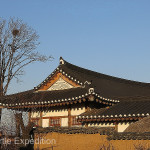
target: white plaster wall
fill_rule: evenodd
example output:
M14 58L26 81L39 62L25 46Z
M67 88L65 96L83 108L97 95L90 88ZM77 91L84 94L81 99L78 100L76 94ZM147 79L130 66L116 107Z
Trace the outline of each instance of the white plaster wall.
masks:
M68 110L66 109L62 109L56 110L58 109L52 109L54 110L50 110L47 112L42 112L42 116L45 117L51 117L64 116L68 116Z
M63 127L68 126L68 118L61 118L61 126Z
M42 127L49 127L49 119L42 119Z
M88 127L114 127L116 126L112 123L90 123L89 122Z
M45 112L43 111L42 113L42 117L55 117L59 116L57 117L61 116L63 117L64 115L64 117L68 116L68 108L66 107L59 107L59 108L58 110L58 106L57 108L54 109L53 107L53 109L49 108L49 111ZM78 115L84 112L85 112L85 108L83 104L74 104L76 105L72 105L71 111L71 115L74 116ZM36 118L40 117L40 113L34 112L32 113L31 114L31 118ZM48 126L44 124L47 124L45 119L45 122L43 119L43 125L41 126L45 127Z
M47 112L42 112L42 116L45 117L51 117L64 116L68 116L68 110L65 106L65 108L55 109L51 109ZM71 115L78 115L84 112L85 112L85 108L84 105L78 104L74 105L73 105L71 109Z
M31 112L31 118L35 118L40 117L40 111L39 113L37 112Z
M73 105L71 109L71 115L79 115L84 112L85 112L85 108L84 104L75 104L77 105Z
M129 123L119 123L118 126L118 132L123 132L129 125Z
M71 111L71 115L79 115L84 112L85 112L85 107L80 107L82 108L72 108Z

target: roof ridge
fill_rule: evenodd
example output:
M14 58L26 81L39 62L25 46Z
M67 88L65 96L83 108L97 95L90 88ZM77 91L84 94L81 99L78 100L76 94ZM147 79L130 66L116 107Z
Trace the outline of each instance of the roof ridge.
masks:
M101 77L108 79L113 79L120 82L120 81L124 83L130 84L131 83L136 85L149 86L150 88L150 83L143 82L131 80L117 77L109 75L102 73L101 73L94 71L81 67L78 66L66 61L66 60L63 59L64 63L65 66L70 68L71 67L75 67L81 70L79 70L82 74L82 71L88 71L89 72L91 76L99 77L101 74ZM70 69L74 69L72 70L77 71L73 68Z

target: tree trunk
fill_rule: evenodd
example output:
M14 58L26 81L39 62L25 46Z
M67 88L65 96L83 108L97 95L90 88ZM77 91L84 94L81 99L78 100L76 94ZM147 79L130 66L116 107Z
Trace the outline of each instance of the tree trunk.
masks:
M0 80L0 97L3 96L3 86L2 77ZM1 120L2 112L2 108L0 106L0 126L1 124ZM0 101L0 103L1 103L1 102Z

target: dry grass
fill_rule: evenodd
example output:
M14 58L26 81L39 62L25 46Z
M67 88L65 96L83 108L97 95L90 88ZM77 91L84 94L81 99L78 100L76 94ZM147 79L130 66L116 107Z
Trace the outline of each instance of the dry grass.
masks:
M102 144L104 145L100 146L100 150L115 150L115 149L112 144L106 144L108 145Z
M135 150L150 150L150 147L146 147L148 146L141 144L137 144L139 145L134 145Z

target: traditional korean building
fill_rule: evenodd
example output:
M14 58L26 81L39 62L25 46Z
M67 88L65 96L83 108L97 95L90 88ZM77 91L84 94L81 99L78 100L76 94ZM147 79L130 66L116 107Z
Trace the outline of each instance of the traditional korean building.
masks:
M58 126L65 127L67 126L70 127L80 126L85 127L91 127L95 126L100 127L113 127L119 132L124 131L131 123L139 120L149 115L150 113L150 84L123 79L107 75L79 67L70 63L66 61L61 57L59 65L45 80L32 90L5 96L0 99L1 103L1 107L11 109L29 112L30 121L34 122L36 125L44 127Z

